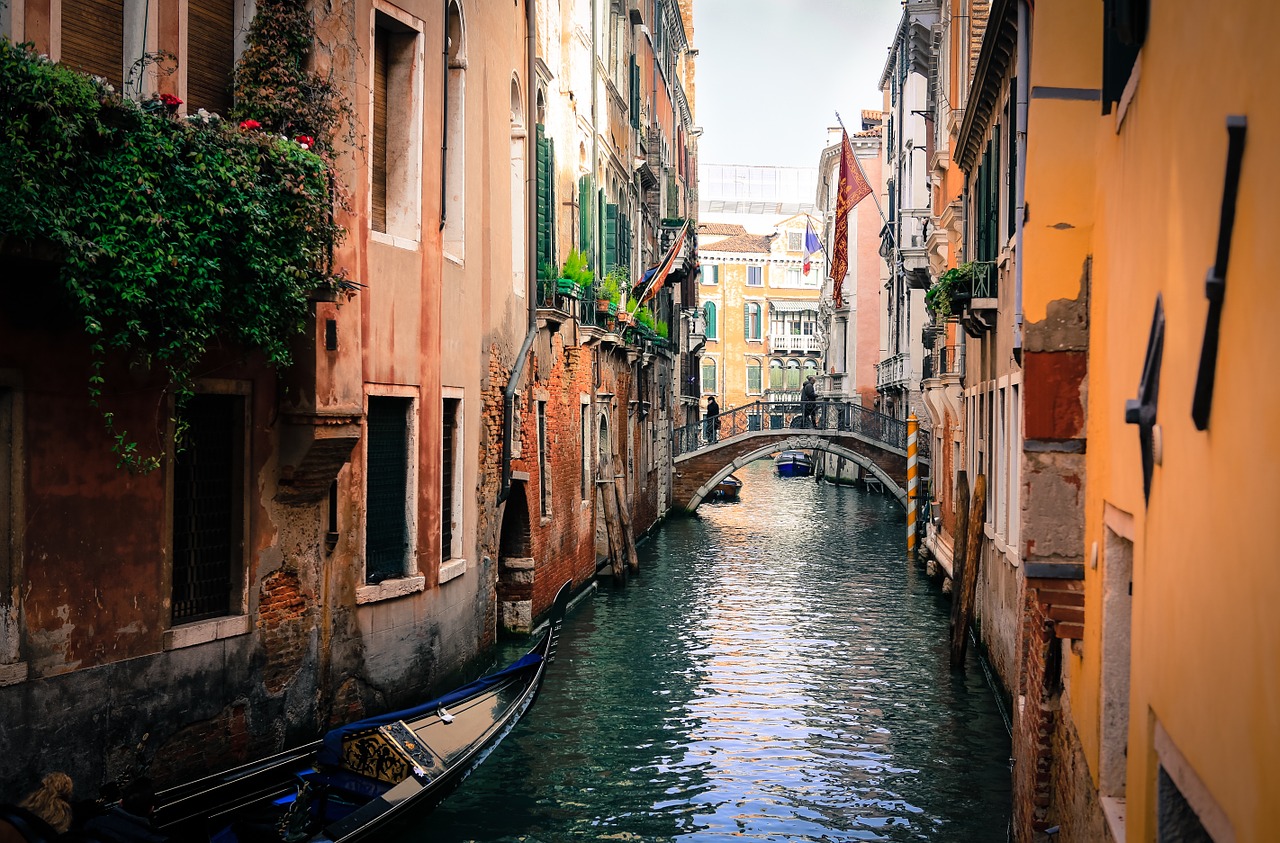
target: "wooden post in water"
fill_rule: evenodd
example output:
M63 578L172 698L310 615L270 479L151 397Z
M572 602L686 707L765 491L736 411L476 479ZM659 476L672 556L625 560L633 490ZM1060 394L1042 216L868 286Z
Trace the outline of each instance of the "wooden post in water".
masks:
M908 562L914 562L916 558L918 497L917 439L920 425L917 418L913 412L907 420L907 486L906 537Z
M625 578L625 547L622 535L623 531L617 506L613 468L610 459L600 459L598 471L598 485L604 510L607 541L612 574L615 582L620 584Z
M962 581L957 584L953 582L953 600L959 601L959 615L957 623L952 630L951 653L951 668L963 667L967 638L967 630L973 614L977 578L980 567L980 546L985 518L987 484L985 475L979 474L975 480L967 532L965 568Z
M954 630L958 622L960 605L959 595L966 559L967 527L969 517L970 493L967 472L959 470L957 477L956 508L955 512L956 518L952 539L951 605L950 626L952 639L954 639Z
M619 516L622 545L628 569L634 573L639 570L638 558L628 505L622 477L616 477L614 484L614 492L616 496L616 506Z

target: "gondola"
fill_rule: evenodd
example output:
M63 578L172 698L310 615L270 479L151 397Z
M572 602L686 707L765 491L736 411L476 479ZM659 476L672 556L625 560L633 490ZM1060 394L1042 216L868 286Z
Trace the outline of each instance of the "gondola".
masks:
M787 450L780 453L775 459L775 466L779 475L785 477L806 477L811 475L813 470L812 459L807 452L796 450Z
M332 730L321 739L275 756L158 793L153 825L173 840L227 843L273 840L343 843L375 837L389 825L432 808L451 792L504 738L534 702L555 652L572 584L567 582L556 597L547 631L527 654L504 668L415 707L361 720Z

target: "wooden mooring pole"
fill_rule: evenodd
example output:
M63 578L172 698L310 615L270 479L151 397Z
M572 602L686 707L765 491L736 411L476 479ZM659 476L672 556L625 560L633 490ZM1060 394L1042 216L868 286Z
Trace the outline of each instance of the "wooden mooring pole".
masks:
M953 579L953 618L950 665L954 669L963 667L967 640L967 631L973 615L977 577L980 569L980 546L985 518L987 483L985 475L979 474L975 480L967 527L967 535L957 532L956 541L965 540L965 555L963 573L958 581Z

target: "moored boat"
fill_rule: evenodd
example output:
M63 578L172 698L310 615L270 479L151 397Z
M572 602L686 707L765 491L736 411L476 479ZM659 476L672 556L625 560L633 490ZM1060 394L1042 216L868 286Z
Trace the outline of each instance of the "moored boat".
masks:
M779 475L785 477L802 477L811 475L813 469L812 460L808 453L798 450L787 450L780 453L775 459L775 466Z
M730 474L719 482L712 491L712 497L721 500L738 500L742 486L742 481L732 474Z
M173 840L236 843L265 839L342 843L375 837L393 823L432 808L449 793L495 748L533 704L555 653L572 583L565 583L556 599L547 631L525 655L504 668L412 708L365 719L331 730L324 738L281 754L159 793L154 818L156 828Z

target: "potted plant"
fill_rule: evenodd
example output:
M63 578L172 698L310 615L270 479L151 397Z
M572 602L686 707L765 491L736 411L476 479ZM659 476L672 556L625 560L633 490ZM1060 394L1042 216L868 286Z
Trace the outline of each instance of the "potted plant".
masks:
M615 266L601 279L597 292L597 311L614 315L618 312L618 303L624 285L628 278L628 273L625 267Z
M657 320L654 326L656 336L654 340L654 344L663 347L668 346L669 336L669 324L664 320Z
M642 307L635 312L635 323L641 334L647 337L653 337L656 333L654 315L646 308Z
M945 271L925 293L926 306L937 316L939 322L943 322L952 315L963 293L970 288L974 267L971 261Z
M586 256L582 251L574 249L570 252L560 272L557 282L557 293L575 299L580 298L584 290L590 287L593 277L593 273L587 266Z
M620 307L617 316L618 322L623 325L628 325L634 322L634 315L639 309L639 304L634 298L627 296L625 307Z

